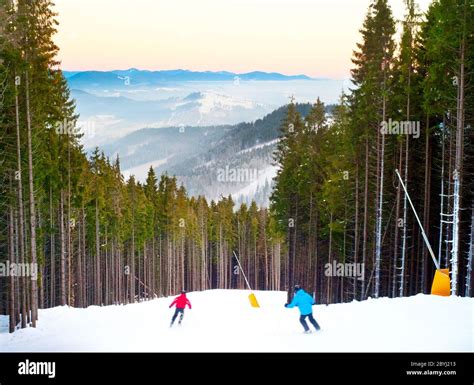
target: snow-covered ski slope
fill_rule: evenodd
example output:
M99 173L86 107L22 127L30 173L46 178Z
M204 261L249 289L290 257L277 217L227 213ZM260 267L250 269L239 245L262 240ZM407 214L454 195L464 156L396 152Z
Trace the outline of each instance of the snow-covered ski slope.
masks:
M322 328L321 332L305 335L298 320L299 314L297 309L285 309L286 292L255 292L262 308L251 308L247 297L250 292L237 290L211 290L189 293L188 297L193 305L192 310L186 310L183 325L169 328L170 319L174 310L167 308L173 298L162 298L151 301L123 306L90 307L86 309L59 307L40 311L38 327L20 330L8 335L6 316L0 316L0 351L33 351L152 352L383 352L474 351L474 298L444 297L421 295L399 299L381 298L343 304L313 306L313 313Z

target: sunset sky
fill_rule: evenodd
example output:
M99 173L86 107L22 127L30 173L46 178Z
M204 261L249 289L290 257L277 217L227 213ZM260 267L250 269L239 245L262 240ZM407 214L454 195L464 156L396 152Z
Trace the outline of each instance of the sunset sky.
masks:
M64 70L105 70L135 68L152 70L175 69L245 72L257 70L290 74L305 74L316 77L347 78L351 67L351 54L359 37L358 33L371 0L158 0L55 0L60 25L56 41L60 48L60 58ZM404 12L404 0L390 0L395 18L402 19ZM426 10L430 0L418 0L421 10Z

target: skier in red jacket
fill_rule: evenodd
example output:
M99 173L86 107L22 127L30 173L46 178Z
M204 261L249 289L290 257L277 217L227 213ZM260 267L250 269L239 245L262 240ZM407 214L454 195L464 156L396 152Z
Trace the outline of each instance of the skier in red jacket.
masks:
M179 296L174 299L174 300L169 307L170 308L174 305L176 305L176 310L172 318L171 322L170 327L172 327L174 322L178 315L179 314L180 314L180 318L178 324L180 326L184 316L184 310L187 304L188 305L190 310L192 308L191 304L189 300L188 300L186 296L186 292L183 290Z

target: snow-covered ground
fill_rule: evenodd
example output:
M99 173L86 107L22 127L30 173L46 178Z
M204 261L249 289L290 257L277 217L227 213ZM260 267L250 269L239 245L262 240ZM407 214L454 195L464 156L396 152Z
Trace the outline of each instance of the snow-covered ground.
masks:
M173 310L168 308L172 298L164 298L142 303L123 306L91 307L84 309L61 307L40 311L38 328L19 330L12 334L7 333L7 317L0 315L0 351L59 351L124 352L128 351L169 352L383 352L473 351L474 347L474 298L444 297L421 295L400 299L385 298L342 304L313 306L313 313L323 329L319 332L306 335L298 321L298 309L284 309L286 292L255 292L261 306L259 309L251 308L248 301L248 291L232 290L213 290L187 294L193 306L192 310L187 310L181 327L168 328Z

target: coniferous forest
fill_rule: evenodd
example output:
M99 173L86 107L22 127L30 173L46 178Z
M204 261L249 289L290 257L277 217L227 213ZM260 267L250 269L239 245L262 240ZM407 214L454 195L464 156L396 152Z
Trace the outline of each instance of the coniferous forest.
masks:
M254 204L237 206L230 196L212 202L201 196L189 196L173 175L156 175L151 167L145 183L122 177L119 158L109 158L98 148L88 156L74 127L79 118L57 58L58 48L52 40L58 26L51 0L0 0L0 262L38 264L38 277L0 277L0 314L9 314L10 331L36 325L39 309L65 305L81 308L91 305L125 304L175 294L181 290L196 291L216 288L245 289L246 284L233 253L237 254L253 290L289 290L298 283L314 294L317 303L338 303L377 297L400 297L429 292L436 268L396 171L408 191L440 267L450 269L452 295L473 296L474 198L474 0L434 0L425 15L419 13L415 0L406 0L405 20L395 20L386 0L373 0L360 30L360 42L353 50L351 91L341 95L340 103L329 112L318 98L307 115L301 115L293 101L288 105L274 161L279 167L268 209ZM327 274L327 266L337 264L362 264L362 278Z

